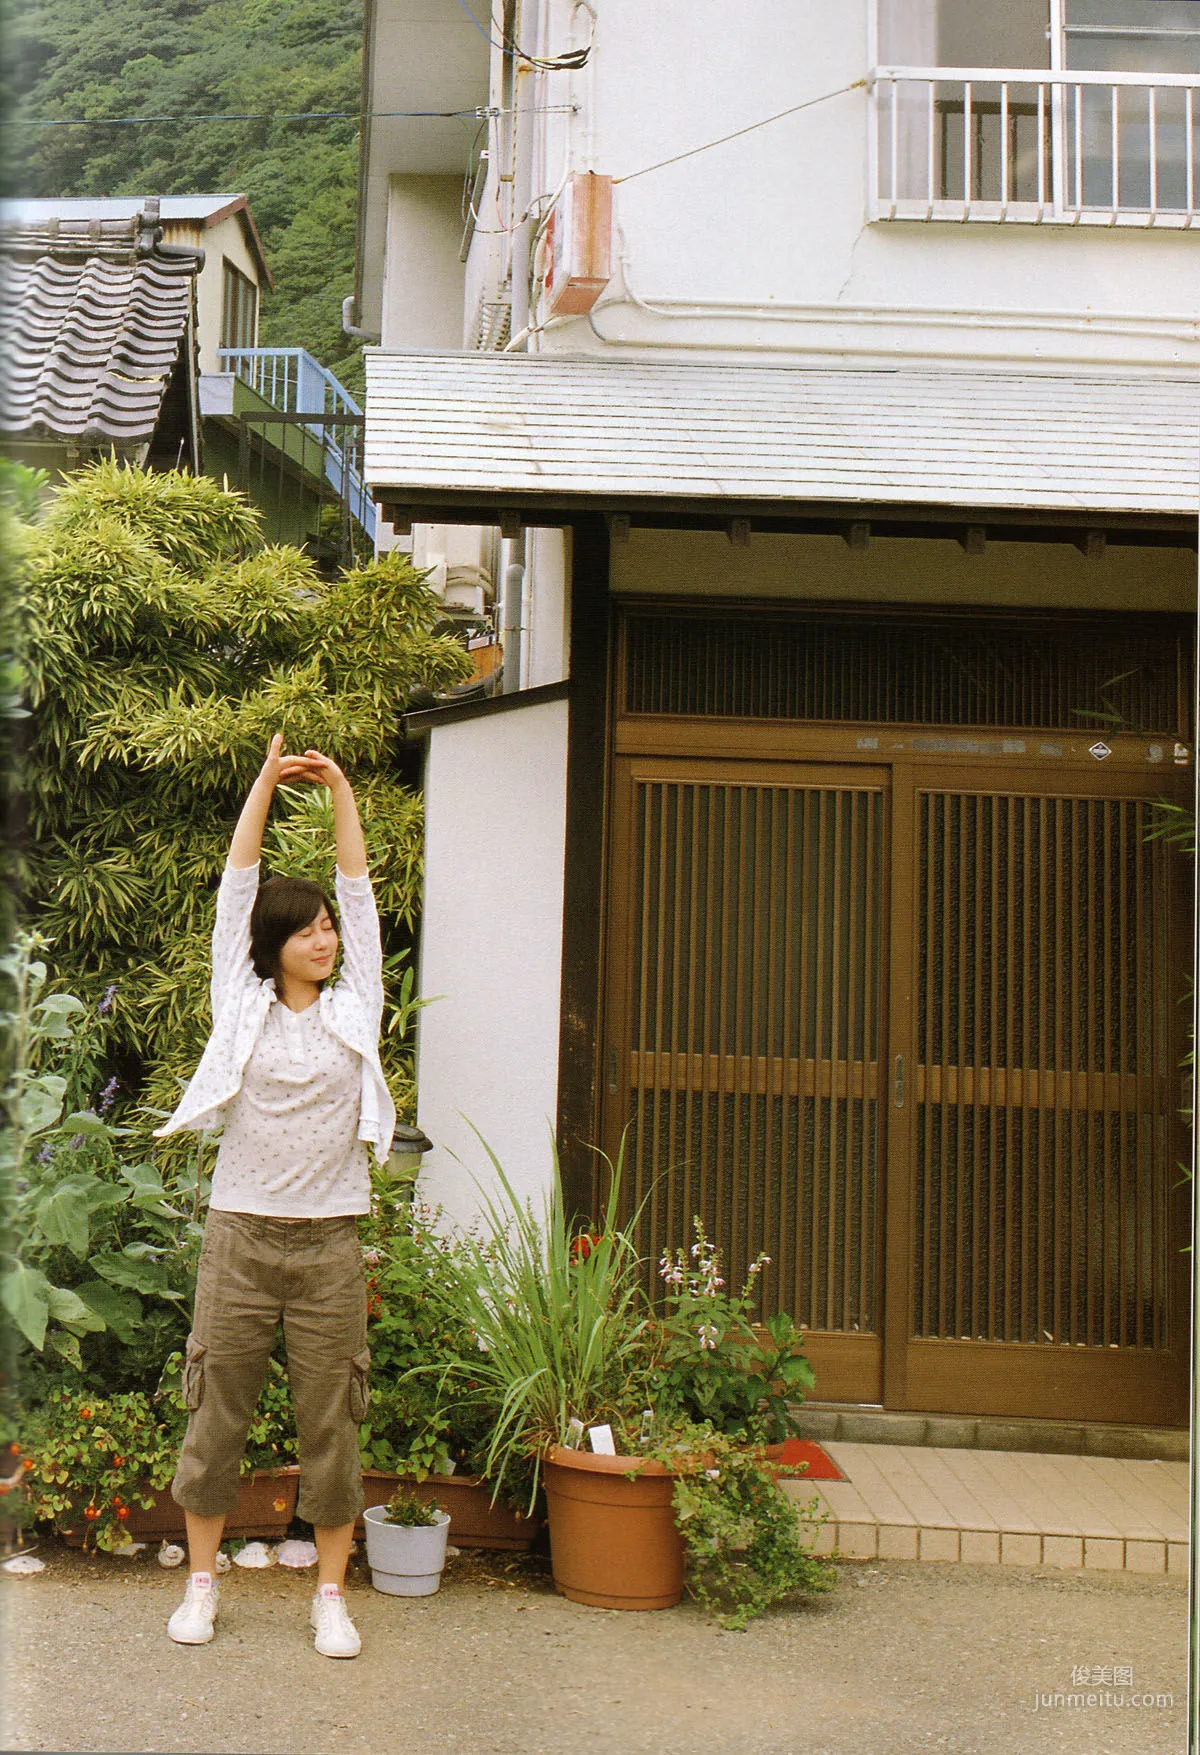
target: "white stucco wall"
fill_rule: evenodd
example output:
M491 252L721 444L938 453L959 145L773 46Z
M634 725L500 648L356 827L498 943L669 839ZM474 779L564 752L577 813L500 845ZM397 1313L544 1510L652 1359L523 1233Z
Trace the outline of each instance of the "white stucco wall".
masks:
M1045 370L1092 364L1121 369L1200 362L1196 324L1196 238L1189 232L1021 224L868 222L870 100L866 89L852 90L677 164L638 175L659 161L864 78L878 57L872 31L873 1L745 0L733 11L721 0L659 0L653 8L603 7L591 63L570 85L579 114L540 117L532 197L555 188L566 166L622 178L615 191L621 265L592 318L552 325L534 344L547 349L705 351L828 363L886 364L891 360L953 364L989 360ZM934 37L917 26L930 4L880 0L882 12L909 11L908 58L934 57ZM554 0L547 36L555 45L566 33L569 6ZM543 104L564 100L547 74L534 97Z
M567 702L555 701L484 714L437 730L431 735L425 783L427 818L420 993L437 999L419 1013L418 1121L436 1145L423 1164L421 1194L457 1221L469 1221L478 1209L472 1174L495 1183L485 1151L471 1123L492 1148L517 1190L533 1195L549 1186L557 1097L566 781Z
M461 345L464 274L459 252L463 229L461 177L438 175L394 175L389 179L386 257L383 288L382 342L385 347L457 348Z

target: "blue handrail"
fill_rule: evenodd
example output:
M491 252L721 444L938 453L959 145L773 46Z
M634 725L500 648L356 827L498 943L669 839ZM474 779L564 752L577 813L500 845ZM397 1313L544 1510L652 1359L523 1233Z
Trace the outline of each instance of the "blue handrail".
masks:
M323 422L336 423L339 416L361 416L363 411L336 377L303 348L241 348L218 350L221 364L280 412L317 417L311 428L322 444L325 476L338 494L347 500L352 515L373 541L376 519L374 503L361 474L362 432L344 428L345 444L336 442Z

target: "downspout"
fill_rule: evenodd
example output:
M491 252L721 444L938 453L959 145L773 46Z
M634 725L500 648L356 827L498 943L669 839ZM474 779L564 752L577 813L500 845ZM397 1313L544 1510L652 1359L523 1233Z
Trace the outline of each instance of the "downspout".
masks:
M522 677L523 607L526 564L526 534L523 529L520 534L507 540L507 564L505 568L501 639L502 643L502 693L507 694L520 691Z

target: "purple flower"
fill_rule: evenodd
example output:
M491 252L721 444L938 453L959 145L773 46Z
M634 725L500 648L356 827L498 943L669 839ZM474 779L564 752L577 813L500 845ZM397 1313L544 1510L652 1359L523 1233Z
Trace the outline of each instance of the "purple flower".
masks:
M37 1155L37 1162L45 1164L51 1162L54 1155L53 1149L50 1145L46 1145L41 1149Z
M72 1150L78 1150L85 1142L86 1135L82 1134L78 1134L71 1139L69 1143Z
M106 1016L111 1012L117 991L117 984L113 983L107 986L103 995L97 1006L97 1015Z
M100 1094L98 1101L98 1110L101 1115L107 1114L112 1107L119 1085L119 1081L114 1074Z

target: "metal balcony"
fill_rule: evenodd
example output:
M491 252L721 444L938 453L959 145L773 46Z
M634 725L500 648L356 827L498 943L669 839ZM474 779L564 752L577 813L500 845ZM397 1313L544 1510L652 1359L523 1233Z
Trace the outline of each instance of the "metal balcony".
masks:
M298 460L305 470L322 475L338 500L371 541L375 536L376 507L362 477L363 412L338 379L304 349L241 348L220 350L218 356L223 368L245 383L272 412L240 410L239 419L257 427L262 441L270 436L281 457L291 455L299 442ZM314 440L320 456L309 451Z
M1200 155L1200 75L962 68L880 67L871 75L871 218L1187 229L1200 219L1197 160Z

